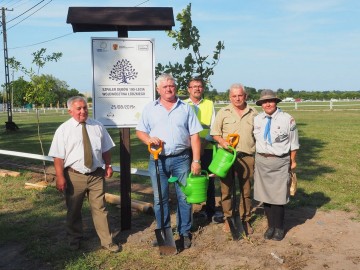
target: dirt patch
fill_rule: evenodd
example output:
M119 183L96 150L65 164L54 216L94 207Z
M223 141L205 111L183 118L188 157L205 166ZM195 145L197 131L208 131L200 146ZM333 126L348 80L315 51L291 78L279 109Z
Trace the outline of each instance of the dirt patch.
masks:
M180 252L177 256L181 256L190 260L194 269L289 269L293 270L304 269L310 270L327 269L360 269L360 223L354 220L356 213L333 211L328 212L307 208L286 209L285 216L286 235L283 241L278 242L270 240L264 240L263 235L266 229L266 220L263 215L263 209L259 207L255 209L253 225L255 231L253 235L239 241L233 241L230 234L225 234L222 230L222 224L208 223L206 219L201 213L202 205L194 205L193 232L193 243L191 248ZM155 224L153 216L139 213L133 209L132 230L120 231L120 219L119 211L112 211L110 217L111 225L117 240L125 251L136 249L147 250L154 260L160 258L158 248L152 247L151 243L155 236L154 232ZM4 258L0 264L0 269L26 269L30 262L22 254L24 246L19 244L4 246L0 247L0 258ZM85 217L84 222L85 232L88 240L83 253L99 248L99 243L90 217ZM147 201L151 202L152 189L138 184L133 184L132 191L142 195ZM109 181L108 192L118 188L118 181ZM175 213L171 216L173 228L175 226ZM134 265L129 265L129 269L139 269ZM175 199L173 195L172 203L175 208ZM59 235L60 239L66 235ZM15 268L8 268L13 266L15 262Z
M204 265L206 269L315 269L360 269L360 223L352 220L353 214L339 211L326 212L303 208L292 210L286 210L286 235L282 242L264 240L263 235L266 228L266 219L260 216L254 223L255 233L249 237L238 241L233 241L230 235L222 232L222 224L206 224L204 217L194 212L194 224L199 225L193 234L193 244L191 248L182 252L176 256L192 257L196 260L196 265ZM149 227L140 232L129 233L123 248L127 249L133 247L149 249L151 241L154 239L154 222ZM150 248L155 257L158 252L157 248ZM171 220L176 220L174 215Z
M264 240L263 235L267 226L262 207L255 208L253 226L255 230L254 234L239 241L233 241L231 235L222 231L222 224L208 223L206 219L201 213L203 205L194 205L193 234L193 244L190 249L182 251L178 256L193 258L195 270L199 265L207 269L289 269L293 270L304 269L360 269L360 223L354 220L357 214L339 211L331 211L327 212L308 208L286 209L285 216L285 223L286 237L281 241ZM122 248L127 249L134 247L142 249L150 249L153 256L158 256L159 250L150 246L154 236L155 222L150 219L151 224L145 225L141 231L139 227L126 232L124 237L119 233L119 240L124 243ZM134 185L134 189L142 192L146 189L141 189L141 185ZM175 213L171 218L173 227L175 227ZM147 188L145 193L151 193L151 189ZM217 205L221 199L216 197ZM135 217L133 224L138 223Z

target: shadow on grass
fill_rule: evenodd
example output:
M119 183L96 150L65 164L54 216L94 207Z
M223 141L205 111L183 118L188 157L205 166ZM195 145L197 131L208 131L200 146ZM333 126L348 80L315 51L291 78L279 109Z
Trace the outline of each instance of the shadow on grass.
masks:
M310 194L305 193L303 189L298 189L296 195L292 197L286 207L288 209L287 214L285 218L286 228L288 230L304 223L308 220L313 218L319 208L331 201L330 197L325 196L323 192L314 192Z
M7 203L32 204L29 208L25 206L26 210L10 210L0 215L0 257L2 258L0 262L0 269L63 269L71 262L75 262L84 257L84 254L90 253L101 250L100 242L94 227L88 203L85 199L82 211L83 217L83 227L85 240L81 242L81 249L77 251L69 251L65 225L66 213L65 198L54 187L49 187L42 191L34 190L26 192L24 194L32 194L31 200L20 200L15 198ZM132 220L132 230L121 231L120 224L120 209L111 205L107 205L110 226L113 233L115 242L122 244L126 243L129 235L141 231L150 226L154 219L152 216L137 214ZM108 253L105 250L100 252Z
M296 171L301 180L310 181L319 176L323 174L334 173L335 169L332 167L322 165L317 161L320 160L319 155L326 146L326 143L320 140L321 139L316 139L308 137L302 137L301 126L305 126L307 124L296 124L300 126L299 131L300 148L297 154L297 166Z

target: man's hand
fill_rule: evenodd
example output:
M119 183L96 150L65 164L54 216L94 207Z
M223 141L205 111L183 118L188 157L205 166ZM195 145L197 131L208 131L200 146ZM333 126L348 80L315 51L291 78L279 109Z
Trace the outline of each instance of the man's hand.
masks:
M112 177L113 173L113 170L111 166L105 166L105 178L109 178Z
M65 180L64 176L59 176L61 177L57 177L56 180L56 187L60 192L64 192L66 188L66 178Z
M200 163L192 162L191 166L191 170L192 174L196 175L200 175L201 173L201 165Z

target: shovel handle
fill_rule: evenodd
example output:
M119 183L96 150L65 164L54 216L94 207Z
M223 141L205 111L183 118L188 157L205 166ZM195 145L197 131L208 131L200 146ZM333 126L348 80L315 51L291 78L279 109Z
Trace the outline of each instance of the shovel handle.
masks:
M155 144L149 143L148 146L148 151L153 155L155 160L158 160L159 153L162 151L163 147L163 143L164 142L160 141L160 144L158 148L157 149L153 149L151 146Z
M239 141L240 135L235 133L233 134L228 134L226 141L230 143L231 146L235 148L237 145Z

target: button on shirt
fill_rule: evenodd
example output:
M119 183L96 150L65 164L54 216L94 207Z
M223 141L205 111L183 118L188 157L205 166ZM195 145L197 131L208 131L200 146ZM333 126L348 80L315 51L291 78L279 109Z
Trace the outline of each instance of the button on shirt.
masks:
M146 105L140 120L135 130L138 130L147 133L151 137L157 137L164 142L162 154L167 156L170 155L176 155L191 147L190 136L200 132L203 129L193 110L190 105L178 99L170 111L166 110L161 104L159 99Z
M82 139L82 125L73 118L71 118L59 126L55 133L49 152L49 156L64 159L64 168L69 167L82 173L89 173L94 171L99 167L103 167L103 162L102 153L108 151L115 146L114 142L105 128L101 123L93 119L86 119L86 126L90 140L92 149L93 161L92 169L84 166L84 151Z
M240 134L239 144L235 147L237 152L243 152L249 154L254 154L255 150L255 141L253 135L253 124L254 118L257 114L257 110L247 104L247 106L244 113L242 117L236 112L232 104L230 104L225 107L219 110L216 116L215 121L211 129L210 135L215 136L220 136L225 140L229 134Z
M289 151L299 149L299 143L298 132L295 121L293 117L287 113L283 112L278 108L271 116L271 126L270 130L271 140L271 144L264 139L264 134L266 125L268 121L266 112L263 112L254 118L254 134L256 141L256 152L260 153L271 154L279 156L289 153Z

